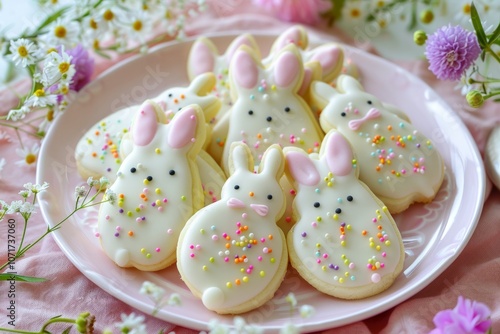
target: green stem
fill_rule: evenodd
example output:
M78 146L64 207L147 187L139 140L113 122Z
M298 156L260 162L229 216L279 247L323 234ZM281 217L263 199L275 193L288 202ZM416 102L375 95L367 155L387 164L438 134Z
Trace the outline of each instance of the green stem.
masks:
M488 45L483 49L487 52L498 62L500 63L500 57L494 50L490 49L492 48Z
M46 321L40 331L35 332L31 331L19 330L14 329L2 328L0 326L0 331L3 332L15 333L30 334L44 334L49 333L45 330L50 324L57 323L68 323L75 324L75 320L74 319L55 317L57 318L48 319L50 320Z
M17 254L16 253L16 258L18 258L20 257L19 252L23 247L23 245L26 234L28 222L30 217L28 216L29 217L24 217L24 226ZM36 202L37 194L35 193L33 197L32 205L33 203L33 206Z
M496 92L492 92L483 96L483 97L485 100L491 98L491 97L500 95L500 91L494 91Z
M32 136L36 138L41 138L43 137L35 133L33 133L18 126L3 122L0 122L0 126L3 126L11 128L17 131L16 132L16 133L21 132ZM19 138L19 135L18 136Z

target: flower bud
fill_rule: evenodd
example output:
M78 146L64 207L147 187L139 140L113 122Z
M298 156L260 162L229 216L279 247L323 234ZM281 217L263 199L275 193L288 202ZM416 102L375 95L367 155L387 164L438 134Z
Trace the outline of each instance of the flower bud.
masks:
M469 105L474 108L478 108L483 105L484 101L484 97L483 96L480 92L476 90L471 90L473 91L469 91L466 96L466 99Z
M422 23L428 24L432 22L434 18L434 14L431 10L427 9L427 10L422 11L420 15L420 19Z
M423 30L419 30L414 32L414 41L418 46L424 45L427 39L427 35Z

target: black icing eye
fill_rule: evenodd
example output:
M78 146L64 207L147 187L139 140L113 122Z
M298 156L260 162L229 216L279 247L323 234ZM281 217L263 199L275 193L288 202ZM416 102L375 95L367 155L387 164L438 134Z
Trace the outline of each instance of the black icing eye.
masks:
M345 111L344 113L343 111L341 114L342 117L345 117L346 115Z
M170 98L174 95L171 93L167 95L169 96L168 97Z
M270 116L269 116L265 119L269 122L271 122L272 121L272 117Z
M179 111L183 108L181 107L179 107L178 110Z
M235 185L234 188L236 190L240 189L240 186L239 185Z
M339 214L343 211L339 208L337 208L335 211L336 214Z
M353 196L349 195L348 197L347 195L347 201L352 202L353 200Z
M135 173L137 171L135 167L132 167L130 170L131 173Z
M175 170L170 170L169 173L169 175L173 175L171 176L175 175Z
M253 110L249 110L248 113L249 115L253 115L254 114Z
M270 193L268 196L267 194L267 199L271 200L273 197Z
M290 113L290 108L289 107L285 107L284 110L284 111L288 113L289 111Z
M147 176L147 180L150 181L154 180L153 179L153 177L151 176Z
M316 208L320 207L320 203L318 202L316 202L313 204L315 208Z
M373 101L369 100L366 102L370 105L373 103L371 102Z

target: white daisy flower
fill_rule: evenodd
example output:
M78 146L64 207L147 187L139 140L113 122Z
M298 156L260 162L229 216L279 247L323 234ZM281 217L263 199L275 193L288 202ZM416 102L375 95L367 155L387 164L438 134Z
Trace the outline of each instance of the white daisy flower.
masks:
M44 65L41 82L46 86L50 86L59 81L64 84L69 84L71 81L76 71L74 64L71 63L72 57L65 52L64 53L64 47L61 51L61 54L55 51L49 53L44 61Z
M122 18L127 16L123 9L118 6L112 1L104 1L101 5L99 11L94 15L94 19L97 24L104 29L108 31L113 31L119 28L120 23L122 20Z
M24 118L31 110L27 105L23 105L20 109L14 109L10 110L7 116L7 120L11 120L15 122L20 120Z
M287 301L293 309L294 308L297 306L297 300L294 294L295 293L290 292L285 298L285 301Z
M21 65L23 67L36 63L36 56L38 49L34 43L24 38L21 38L16 40L11 40L9 49L11 53L10 57L15 64L17 66Z
M145 13L141 11L137 11L139 12L134 13L127 18L124 23L125 31L130 37L132 40L136 40L141 44L146 42L146 37L151 33L152 29L152 21L150 17Z
M362 5L361 1L355 0L353 1L346 1L346 2L342 10L342 17L347 21L359 21L363 19L364 19L365 14Z
M21 149L22 148L17 148L16 151L17 155L22 158L22 159L16 162L16 165L23 166L35 166L38 159L38 155L40 148L39 143L34 143L32 147L33 148L25 147Z
M49 106L54 105L57 103L57 96L54 94L47 94L45 90L46 89L40 88L33 93L33 95L28 98L25 102L25 106L30 107L41 107L41 108Z
M61 18L57 18L48 28L48 32L44 35L42 37L46 42L49 46L54 47L61 45L68 47L74 47L78 43L79 39L80 29L80 24L76 21L64 20Z
M136 316L133 312L129 315L121 313L121 322L115 324L116 327L119 328L122 333L137 334L147 334L146 325L144 324L145 316Z

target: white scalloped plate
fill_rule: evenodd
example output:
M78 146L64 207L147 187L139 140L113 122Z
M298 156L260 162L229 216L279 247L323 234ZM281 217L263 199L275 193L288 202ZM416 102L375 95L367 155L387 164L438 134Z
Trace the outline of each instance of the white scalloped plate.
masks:
M406 111L416 127L433 141L445 160L447 170L445 180L435 200L431 204L413 206L395 218L403 236L406 252L404 271L389 289L378 295L363 300L349 301L341 300L321 294L304 281L291 268L273 299L258 309L242 315L246 322L259 325L268 332L278 331L285 323L293 323L304 332L323 330L365 319L380 313L406 300L429 284L453 262L466 245L473 232L481 212L485 193L485 176L480 156L473 140L465 126L449 106L428 86L413 75L382 59L346 46L347 55L360 69L366 90ZM49 182L51 188L40 196L41 211L48 224L52 226L71 211L74 204L73 192L76 186L84 183L77 173L74 157L75 146L82 135L96 122L117 109L142 102L145 98L154 96L170 86L184 86L188 83L185 64L192 40L180 43L170 43L156 48L146 55L126 60L104 73L82 90L66 112L55 121L42 146L37 176L37 183ZM168 293L176 292L181 296L182 306L165 306L155 315L165 321L205 331L210 320L216 318L222 323L233 324L232 317L218 315L205 309L200 301L193 297L179 277L175 266L158 272L141 272L134 269L123 269L116 266L103 253L95 236L97 208L81 211L72 217L53 235L62 250L78 269L101 288L122 301L146 313L152 314L154 304L139 292L143 280L151 281L165 288ZM291 312L285 297L290 291L295 294L299 305L308 304L315 308L314 316L307 318L300 317L297 310ZM220 50L224 50L235 35L211 36ZM265 55L275 37L258 35L257 40Z

